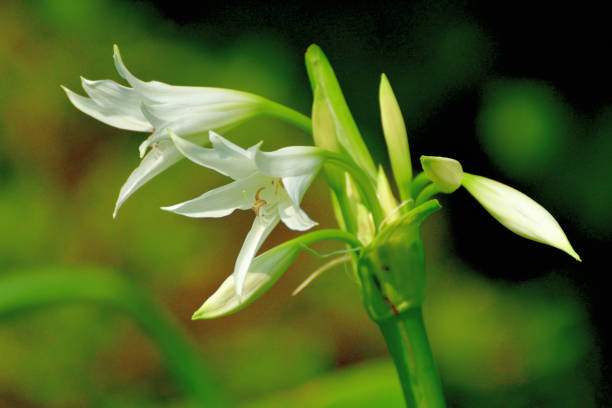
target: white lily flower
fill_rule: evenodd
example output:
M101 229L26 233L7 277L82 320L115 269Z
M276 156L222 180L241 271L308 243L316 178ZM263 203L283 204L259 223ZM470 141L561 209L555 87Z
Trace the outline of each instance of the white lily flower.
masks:
M230 214L237 209L254 211L255 219L237 258L233 274L236 293L241 296L245 279L252 261L264 241L280 220L291 229L301 231L307 230L317 225L299 206L303 195L321 166L323 159L315 160L317 148L304 147L285 148L269 154L276 165L286 169L288 163L294 163L294 167L285 177L278 177L261 172L255 161L259 145L254 146L247 150L243 149L211 131L209 137L213 148L203 148L168 131L177 149L186 157L197 164L217 171L235 180L224 186L209 191L194 199L162 209L190 217L222 217Z
M201 144L207 141L208 130L226 130L262 112L270 101L253 94L227 89L207 87L172 86L158 81L143 81L134 76L126 67L121 58L118 48L115 44L113 57L117 71L132 87L123 86L112 80L99 80L93 81L82 78L82 86L89 97L81 96L66 88L62 87L75 108L109 125L122 129L141 132L152 132L139 146L140 158L144 157L140 165L130 175L122 187L116 204L113 217L126 199L144 184L167 168L179 161L183 157L169 139L168 129ZM153 148L147 153L149 147Z
M555 247L567 253L580 262L580 257L574 250L559 224L549 212L531 198L517 190L499 182L483 177L463 172L462 184L494 218L511 231L525 238Z

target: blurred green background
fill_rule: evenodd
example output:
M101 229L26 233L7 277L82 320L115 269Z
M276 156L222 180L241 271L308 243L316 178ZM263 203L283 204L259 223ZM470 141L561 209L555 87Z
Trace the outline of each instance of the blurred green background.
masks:
M79 77L120 80L112 64L112 44L119 44L126 64L137 76L178 85L216 86L251 91L309 114L312 97L303 64L303 52L312 41L320 44L335 68L351 109L377 160L388 167L378 114L377 91L380 72L387 73L404 113L416 165L420 154L451 156L460 160L468 171L498 179L534 197L557 217L584 262L579 265L561 252L519 238L504 230L462 191L441 200L446 209L424 224L429 278L425 317L450 407L594 407L604 405L608 395L607 301L599 267L612 232L612 107L610 67L598 59L605 42L605 26L594 11L556 9L557 18L548 20L548 10L518 5L493 7L445 1L378 4L375 9L363 2L315 9L296 4L245 1L185 6L177 2L75 1L3 1L0 7L0 407L197 407L196 393L167 361L164 346L184 338L160 340L158 318L181 332L198 356L182 355L188 361L202 360L201 387L227 401L224 406L267 407L402 407L401 392L381 336L361 307L358 289L341 267L325 274L295 298L289 294L322 261L305 253L266 295L236 315L210 321L189 321L191 314L230 272L253 215L245 212L220 220L195 220L160 211L158 207L184 201L224 182L224 178L183 161L136 193L112 221L112 209L121 184L139 161L136 149L143 136L107 126L75 110L60 89L60 83L82 94ZM310 142L306 134L272 119L255 119L226 135L245 147L265 138L265 149ZM308 191L302 207L323 226L333 226L326 187L320 180ZM55 289L83 293L68 305L44 297ZM282 227L274 232L266 248L296 235ZM98 298L107 287L117 289L116 299Z

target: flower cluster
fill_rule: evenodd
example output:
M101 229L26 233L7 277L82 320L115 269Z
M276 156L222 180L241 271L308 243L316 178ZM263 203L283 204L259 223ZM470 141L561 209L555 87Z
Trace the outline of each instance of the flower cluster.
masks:
M341 240L357 253L340 258L342 262L350 260L361 285L364 301L375 319L406 307L419 307L424 291L423 249L418 230L421 222L441 205L432 196L441 193L449 194L463 186L503 225L520 236L556 247L580 260L556 220L540 205L515 189L487 178L466 173L458 161L449 158L421 156L423 172L413 177L407 137L402 115L387 78L383 75L379 94L383 131L399 196L396 200L382 166L377 170L346 105L332 69L321 50L313 45L305 58L314 93L312 131L316 146L287 147L273 152L262 152L259 145L244 149L217 134L259 114L270 114L307 130L311 129L310 119L259 96L239 91L216 88L173 86L155 81L145 82L132 75L125 66L116 46L114 50L115 66L130 88L109 80L92 81L81 79L87 98L64 88L71 102L81 111L109 125L123 129L151 133L140 145L141 162L121 188L114 215L127 198L145 183L183 158L229 177L232 181L190 200L162 209L186 216L199 218L227 216L237 210L254 211L254 222L237 257L233 273L195 314L193 318L211 318L235 312L263 293L283 274L300 250L315 242L327 239ZM263 242L281 220L291 230L306 231L317 225L299 206L306 190L324 164L340 229L314 231L280 245L256 257Z

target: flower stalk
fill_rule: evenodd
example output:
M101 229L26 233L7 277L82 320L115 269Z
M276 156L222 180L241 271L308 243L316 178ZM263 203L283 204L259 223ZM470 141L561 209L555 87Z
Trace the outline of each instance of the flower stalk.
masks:
M386 320L377 322L395 365L405 398L406 406L410 408L442 408L446 406L442 390L441 382L426 332L421 307L406 310Z

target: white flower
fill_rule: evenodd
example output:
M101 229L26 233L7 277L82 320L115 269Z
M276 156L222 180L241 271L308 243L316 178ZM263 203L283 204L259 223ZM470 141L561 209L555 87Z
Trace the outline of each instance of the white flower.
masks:
M233 274L236 293L241 297L245 279L252 260L264 241L281 219L290 229L302 231L310 229L316 225L299 206L304 193L321 166L323 159L318 156L318 149L311 147L289 147L270 153L258 152L259 144L245 150L211 131L209 136L213 148L204 148L179 137L170 131L169 133L177 149L186 157L197 164L217 171L235 180L224 186L209 191L194 199L162 209L191 217L222 217L230 214L237 209L254 211L255 219L237 258ZM263 172L256 162L271 163L272 170L287 170L284 177L271 176Z
M208 130L226 130L262 112L270 101L256 95L228 89L205 87L174 86L156 81L145 82L132 75L123 63L117 46L114 46L114 58L116 69L131 87L123 86L112 80L100 80L92 81L82 78L82 85L89 98L79 95L64 87L66 94L75 107L85 113L109 125L126 130L152 133L139 147L140 156L144 158L138 168L133 171L121 189L114 211L114 215L125 200L145 183L182 158L169 138L167 129L170 128L178 134L200 144L207 141ZM148 147L152 147L151 151L147 154Z

